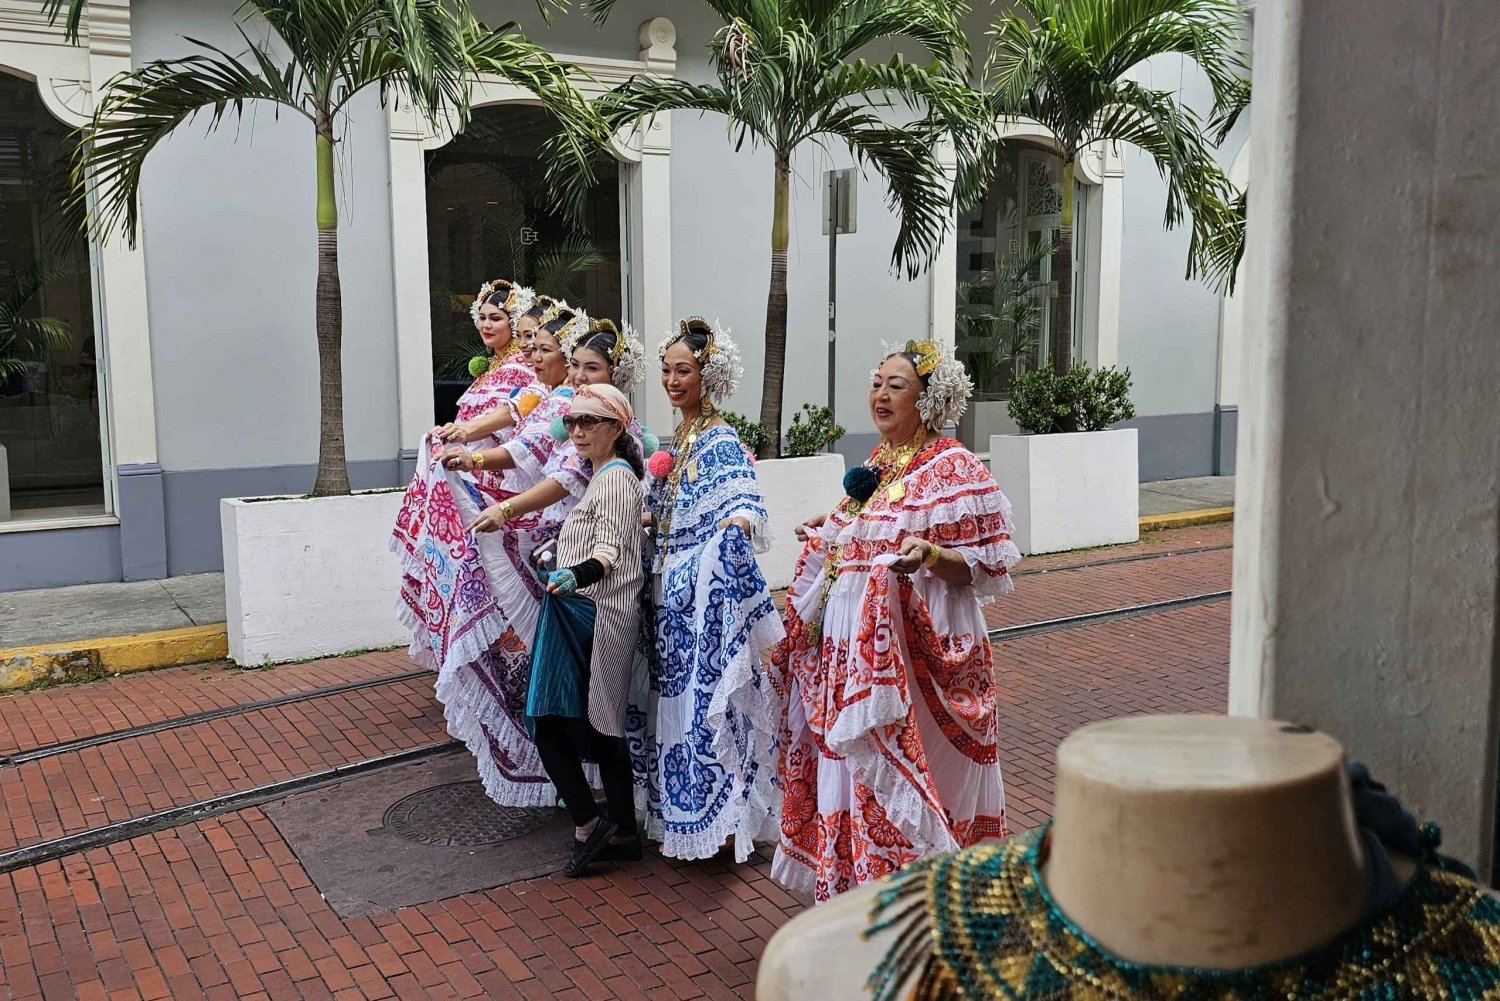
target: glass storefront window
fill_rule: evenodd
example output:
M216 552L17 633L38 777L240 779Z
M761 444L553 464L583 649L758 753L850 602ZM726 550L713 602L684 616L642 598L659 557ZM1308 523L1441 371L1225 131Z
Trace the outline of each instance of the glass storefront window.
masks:
M545 189L541 148L556 128L549 112L532 106L504 105L479 107L464 132L447 145L427 153L427 200L429 273L432 286L432 334L436 421L452 420L457 399L469 384L468 361L483 349L468 312L476 289L492 277L512 277L542 293L580 305L592 315L620 321L622 308L619 166L609 158L596 165L598 182L588 201L585 231L573 228L550 206Z
M1004 143L994 179L983 203L958 217L958 277L956 349L975 382L977 402L1006 399L1016 376L1035 369L1050 355L1057 290L1052 271L1061 218L1062 198L1060 157L1043 148L1020 141ZM1075 203L1075 255L1079 260L1078 213ZM1081 303L1080 284L1075 282L1074 303Z
M33 82L0 72L0 447L0 516L9 499L10 523L105 514L107 496L101 428L100 346L96 337L89 249L75 222L63 217L69 167L70 131L47 111Z

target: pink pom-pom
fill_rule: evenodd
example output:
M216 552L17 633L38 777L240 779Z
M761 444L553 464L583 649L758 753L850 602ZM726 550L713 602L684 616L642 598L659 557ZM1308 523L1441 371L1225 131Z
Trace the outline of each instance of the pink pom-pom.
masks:
M664 479L670 474L673 462L671 454L663 449L651 454L647 464L648 470L652 476L658 479Z

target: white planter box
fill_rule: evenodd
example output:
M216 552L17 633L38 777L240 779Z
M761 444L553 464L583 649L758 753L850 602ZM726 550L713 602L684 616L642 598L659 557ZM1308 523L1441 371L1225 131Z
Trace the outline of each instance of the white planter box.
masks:
M240 665L252 666L408 644L410 635L396 615L395 598L400 582L400 562L387 545L403 496L401 490L325 498L222 499L221 518L230 658Z
M754 467L767 507L772 539L771 549L757 559L771 589L785 588L790 582L803 545L795 538L794 527L816 515L829 513L843 497L844 458L838 454L824 454L806 457L758 461Z
M990 439L990 469L1015 510L1016 543L1023 554L1037 554L1136 541L1139 537L1138 432L1133 428L1106 431L1039 435L996 435Z

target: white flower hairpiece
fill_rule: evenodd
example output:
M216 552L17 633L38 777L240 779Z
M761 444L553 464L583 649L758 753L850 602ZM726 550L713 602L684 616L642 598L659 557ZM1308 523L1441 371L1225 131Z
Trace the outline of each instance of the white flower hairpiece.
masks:
M608 356L612 384L623 392L630 392L637 387L644 377L644 347L628 324L622 333L610 320L600 320L592 322L586 331L573 334L563 346L567 355L571 356L576 348L595 333L612 333L615 337L615 344Z
M717 323L710 325L703 317L693 316L680 321L678 330L661 342L658 348L659 359L664 360L668 349L688 334L694 325L708 332L708 342L702 352L695 355L701 367L700 379L704 397L719 405L737 390L744 371L739 347L730 336L727 328L721 328Z
M536 293L532 288L515 285L504 279L492 279L481 286L470 307L470 314L477 330L479 323L480 310L486 299L497 290L502 283L510 284L509 294L501 307L507 312L513 331L522 316L530 310L536 299Z
M927 383L916 402L919 417L927 428L937 431L957 421L966 410L968 401L973 391L973 384L962 363L955 359L944 346L930 340L924 340L895 345L886 342L882 362L898 354L911 354L917 357L916 368L918 373Z

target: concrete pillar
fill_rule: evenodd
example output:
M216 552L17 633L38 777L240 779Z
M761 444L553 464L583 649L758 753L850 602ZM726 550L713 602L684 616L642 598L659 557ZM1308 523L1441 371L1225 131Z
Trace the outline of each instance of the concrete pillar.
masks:
M1500 546L1500 294L1500 90L1493 86L1493 54L1500 49L1500 7L1489 0L1345 3L1275 0L1256 6L1244 360L1237 505L1230 710L1297 720L1336 736L1420 815L1443 823L1450 852L1488 871L1492 861L1496 781L1497 550Z

